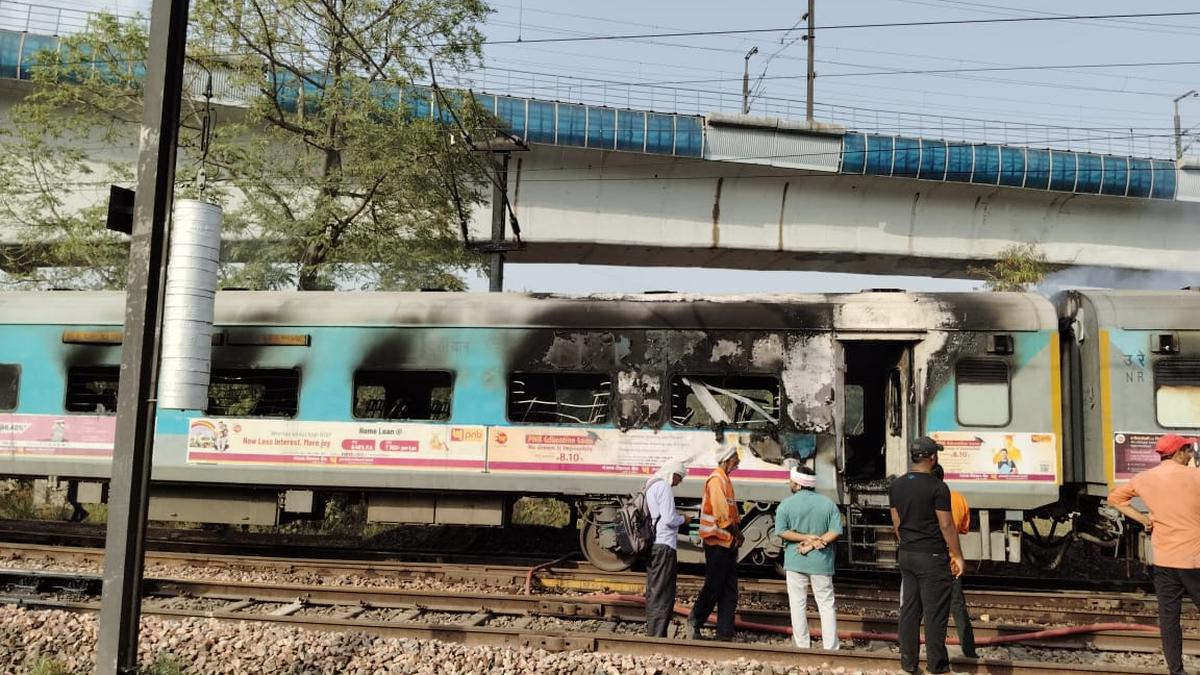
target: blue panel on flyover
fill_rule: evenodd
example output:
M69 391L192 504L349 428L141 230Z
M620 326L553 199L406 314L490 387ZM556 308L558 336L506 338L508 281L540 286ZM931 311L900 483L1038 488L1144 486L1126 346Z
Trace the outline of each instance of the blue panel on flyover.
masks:
M1129 158L1125 157L1105 156L1103 160L1103 179L1100 193L1108 195L1124 196L1128 187L1129 173Z
M974 167L971 180L975 183L994 185L998 184L1000 167L999 154L999 146L977 145L974 149Z
M1000 151L1000 177L999 184L1012 187L1024 187L1026 164L1026 156L1023 148L1007 146L1001 146Z
M923 139L920 171L917 178L942 181L946 176L947 145L946 141Z
M969 144L951 143L948 147L948 155L946 181L966 182L970 180L974 162L973 146Z
M841 173L852 174L863 174L866 158L866 136L858 133L848 133L843 137L842 150Z
M1074 192L1076 181L1076 153L1065 151L1051 150L1051 171L1050 190Z
M920 169L921 151L921 143L919 139L897 137L895 141L894 165L891 175L899 177L917 177Z
M1100 190L1103 172L1102 157L1098 155L1087 153L1077 153L1078 163L1076 192L1086 194L1098 194Z

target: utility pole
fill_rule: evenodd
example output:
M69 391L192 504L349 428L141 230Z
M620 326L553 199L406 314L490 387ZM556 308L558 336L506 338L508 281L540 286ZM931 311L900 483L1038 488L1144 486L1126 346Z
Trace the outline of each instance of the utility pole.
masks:
M492 208L492 224L489 278L489 292L502 292L504 267L506 256L504 247L506 234L505 229L505 221L507 213L507 183L510 154L506 152L494 152L492 157L495 176L493 183Z
M759 49L757 45L747 52L744 58L743 91L742 115L748 115L750 110L750 102L749 98L750 94L749 81L749 61L752 56L758 53Z
M1186 93L1174 98L1173 100L1174 114L1174 129L1175 157L1177 161L1181 159L1183 155L1181 121L1179 110L1179 102L1184 98L1200 96L1200 93L1195 90L1191 90Z
M806 15L807 23L807 33L805 37L807 44L807 74L806 81L807 85L806 102L806 120L811 123L814 119L814 83L816 75L814 66L815 48L814 40L815 34L815 0L808 0L808 10Z
M136 673L144 546L155 425L156 385L168 223L171 210L187 31L189 0L153 0L152 6L144 106L130 247L115 439L110 484L110 497L103 572L103 591L96 659L96 674L103 675Z

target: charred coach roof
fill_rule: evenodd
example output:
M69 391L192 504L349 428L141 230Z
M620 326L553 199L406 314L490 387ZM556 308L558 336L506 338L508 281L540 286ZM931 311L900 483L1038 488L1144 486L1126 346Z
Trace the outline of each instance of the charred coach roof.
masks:
M611 328L815 330L906 332L930 330L995 330L1020 331L1052 329L1058 325L1052 305L1039 295L1014 293L964 293L752 294L709 295L679 294L569 296L507 293L225 292L217 294L216 323L220 325L522 327L601 329ZM112 325L122 322L124 294L115 292L0 292L0 324Z
M1081 318L1081 313L1102 328L1109 327L1134 330L1144 329L1183 330L1200 330L1200 291L1183 290L1174 291L1118 290L1074 290L1055 295L1055 303L1063 317L1072 319Z

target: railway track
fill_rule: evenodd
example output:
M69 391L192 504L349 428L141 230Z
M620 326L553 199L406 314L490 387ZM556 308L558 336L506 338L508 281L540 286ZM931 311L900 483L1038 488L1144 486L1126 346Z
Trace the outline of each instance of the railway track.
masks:
M798 666L852 667L859 669L895 669L899 662L891 650L854 649L839 653L795 649L786 635L740 633L736 643L644 638L641 604L618 596L555 596L333 587L149 578L144 587L144 613L166 617L199 617L289 625L311 630L360 631L380 636L443 640L471 645L524 646L554 651L575 650L643 655L666 654L717 660L749 659ZM0 572L1 602L14 603L29 609L53 609L74 612L97 612L101 580L97 575L11 569ZM1066 664L984 660L955 660L955 672L1062 673L1091 672L1093 668ZM1090 638L1088 643L1057 642L1053 645L1147 651L1158 648L1157 634L1126 631L1105 631ZM853 633L895 632L895 620L841 616L839 629ZM786 626L790 622L785 611L764 609L741 612L742 619L773 626ZM1029 627L976 626L977 637L988 637ZM1188 643L1188 650L1196 651L1200 645Z
M612 593L642 594L645 576L635 572L601 572L585 564L567 561L530 574L530 566L399 562L234 556L180 552L151 552L147 554L147 569L159 575L173 576L172 569L192 567L225 571L233 576L263 569L284 573L305 583L327 583L331 580L350 579L375 585L421 580L473 584L483 587L546 591L564 594ZM1153 596L1137 593L1116 593L967 590L967 601L978 625L991 624L1016 627L1068 626L1111 622L1153 624L1157 622L1157 604ZM103 550L6 543L0 543L0 560L7 560L19 568L24 560L87 567L98 570L103 558ZM894 615L898 604L898 591L860 582L837 582L838 606L845 612L861 616L887 618ZM786 588L781 580L741 580L740 587L742 612L751 612L758 608L787 608ZM681 594L696 593L703 581L701 577L681 574L678 583ZM1200 633L1200 616L1188 606L1183 619L1184 629Z

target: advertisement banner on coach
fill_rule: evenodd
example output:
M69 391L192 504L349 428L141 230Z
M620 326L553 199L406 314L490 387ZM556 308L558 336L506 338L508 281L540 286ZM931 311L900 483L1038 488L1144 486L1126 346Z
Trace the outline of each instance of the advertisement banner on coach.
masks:
M111 415L41 415L0 413L0 453L16 456L71 459L111 459L115 435L116 417Z
M1004 480L1048 482L1056 481L1058 468L1056 435L1049 433L1031 433L955 431L951 432L936 432L930 435L945 448L939 455L939 462L945 470L945 477L949 480L993 481Z
M1132 479L1136 474L1154 467L1160 464L1161 458L1155 449L1159 438L1166 434L1160 433L1142 433L1118 432L1113 434L1114 470L1114 479L1118 481L1124 481Z
M443 470L482 470L485 465L485 427L479 426L382 422L315 422L233 418L201 418L190 421L188 437L188 463L307 465L362 467L400 467Z
M683 459L690 462L689 474L702 476L712 472L714 451L720 445L712 431L691 432L603 429L575 429L560 427L490 427L488 433L488 469L493 472L580 473L607 475L650 474L671 459ZM726 431L723 442L738 446L741 462L736 474L738 479L779 481L787 477L787 470L759 459L750 451L751 434Z

